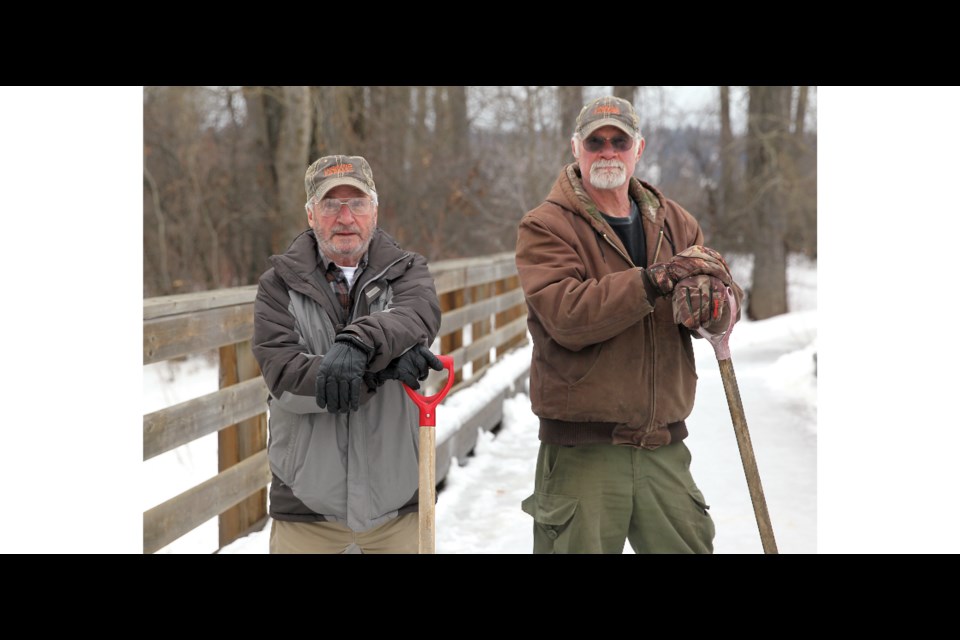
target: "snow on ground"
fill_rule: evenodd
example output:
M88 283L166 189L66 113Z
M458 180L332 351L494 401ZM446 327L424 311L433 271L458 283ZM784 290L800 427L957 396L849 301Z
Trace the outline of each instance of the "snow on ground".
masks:
M148 510L218 474L217 449L218 439L215 433L145 461L142 466L143 510ZM144 414L148 413L216 391L219 383L215 355L195 355L182 361L166 361L144 366L143 382L144 388ZM214 517L189 533L161 549L157 553L212 553L218 547L218 518Z
M816 264L791 255L789 295L794 312L756 323L745 319L736 326L729 342L752 443L780 553L816 553L816 454L817 390L813 359L817 339ZM502 427L496 435L481 431L475 451L464 466L452 465L436 506L437 553L529 553L532 547L532 520L520 510L520 502L533 491L538 423L523 392L505 401ZM759 553L763 552L715 357L708 342L694 340L699 377L696 405L688 421L690 435L685 442L693 454L692 474L711 507L716 526L716 553ZM147 462L145 509L216 474L216 438L210 436L200 441ZM145 412L215 390L217 370L198 358L184 362L144 367ZM496 363L481 382L446 400L438 412L438 442L460 423L469 411L496 392L499 383L529 362L530 345ZM161 551L171 553L208 553L216 549L216 518ZM219 553L267 553L269 526L228 546ZM749 282L750 261L733 258L730 265L739 282ZM157 389L170 374L177 377L176 391Z

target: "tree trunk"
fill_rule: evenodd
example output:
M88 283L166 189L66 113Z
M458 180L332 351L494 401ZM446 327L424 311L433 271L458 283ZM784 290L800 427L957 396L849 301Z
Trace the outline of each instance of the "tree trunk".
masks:
M583 96L583 86L558 86L557 90L560 116L559 143L561 164L567 164L572 161L570 139L573 135L577 116L584 105Z
M447 91L447 87L443 86L433 86L433 109L435 121L434 132L434 147L446 150L447 136L450 128L449 121L449 111L446 98Z
M395 86L387 88L386 94L385 115L387 123L387 129L385 133L385 156L383 160L399 170L398 180L404 180L409 176L408 136L410 129L411 105L411 86Z
M804 130L809 86L799 86L796 107L794 132L794 136L797 140L802 142L804 134Z
M365 140L367 127L365 113L364 87L359 85L354 87L337 87L338 104L344 124L344 128L349 132L349 136L345 141L349 147L353 147ZM349 151L337 151L337 153L343 153L351 155L358 153L358 149L353 148Z
M750 86L748 124L748 186L755 224L753 283L748 312L748 316L754 319L764 319L787 312L786 279L786 242L787 218L784 197L786 143L790 133L790 107L791 87Z
M637 90L639 89L639 86L613 86L613 95L627 100L633 104L636 97Z
M447 86L447 106L449 113L449 125L450 147L454 159L464 163L469 157L470 152L469 125L467 109L467 92L465 86Z
M250 165L249 179L256 183L256 191L262 202L263 233L253 235L251 253L261 261L272 253L272 242L273 230L278 224L277 194L272 157L269 142L264 87L256 86L243 86L242 93L246 109L246 118L243 126L241 147L244 151L243 155L249 159Z
M736 161L736 156L734 150L734 141L731 124L730 109L730 86L720 86L720 153L721 167L720 196L720 225L727 223L733 218L736 206L735 202L736 198L734 176L734 169Z
M797 90L796 105L793 118L793 134L789 144L788 219L788 246L791 251L802 252L811 257L816 257L816 159L815 136L808 140L805 129L805 123L808 106L809 86L798 86Z
M292 239L306 227L304 176L308 163L309 147L312 128L312 113L309 87L303 86L276 87L276 92L268 104L278 122L274 152L274 166L277 189L277 224L272 231L271 247L276 254L286 249Z

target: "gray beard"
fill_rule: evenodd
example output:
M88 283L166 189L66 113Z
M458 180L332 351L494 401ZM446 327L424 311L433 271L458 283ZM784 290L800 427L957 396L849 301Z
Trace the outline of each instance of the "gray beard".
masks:
M623 185L627 180L625 166L620 161L598 161L591 165L589 176L589 181L594 188L601 189L615 189ZM600 172L594 173L594 168L603 168L604 163L608 167L617 167L621 170L617 173ZM600 163L601 167L596 166Z

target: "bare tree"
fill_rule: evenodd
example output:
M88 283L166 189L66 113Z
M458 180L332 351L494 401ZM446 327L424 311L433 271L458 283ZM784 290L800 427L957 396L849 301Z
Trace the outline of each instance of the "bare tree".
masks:
M760 124L761 94L751 99L753 150L731 128L739 107L732 103L734 88L723 89L719 111L685 119L682 129L671 124L678 112L665 112L666 94L660 87L556 87L373 86L249 87L145 87L144 92L144 296L255 283L272 253L285 250L290 240L305 227L303 173L309 162L325 154L359 154L370 159L380 194L380 225L409 248L434 259L478 255L514 248L519 217L544 200L563 166L572 160L568 141L586 94L612 93L632 99L640 111L647 147L642 160L644 177L698 216L718 249L753 248L756 234L777 234L756 210L779 198L787 217L786 249L816 255L816 157L815 88L796 88L785 110L788 153L775 156L776 173L765 174L770 149L779 150L777 137ZM753 185L742 184L748 154Z
M798 86L797 99L794 119L795 123L794 128L794 137L802 140L804 133L808 94L809 86Z
M627 100L633 103L635 102L637 93L639 86L613 86L613 95Z
M561 163L571 162L570 138L573 133L577 117L584 104L583 93L583 86L557 86L557 95L559 106L559 146Z
M259 155L264 174L260 182L270 195L268 201L271 205L267 214L270 225L270 248L273 253L282 252L305 224L303 209L304 200L303 177L307 165L312 129L312 107L310 90L307 86L244 87L244 95L249 115L247 126L253 152Z
M730 95L729 86L720 86L720 138L719 142L720 148L721 173L720 188L720 217L728 217L736 206L736 197L734 175L736 161L733 132L731 124Z
M790 107L791 87L771 86L750 86L748 128L748 189L751 207L757 231L754 247L753 282L748 312L752 319L763 319L787 312L786 282L787 250L786 242L787 220L785 205L785 187L784 164L786 156L786 143L790 134Z
M786 164L788 168L787 195L788 227L787 242L789 251L802 253L815 258L817 254L816 188L816 136L807 134L806 123L810 91L809 86L798 86L796 90L795 106L793 116L793 132L788 145Z

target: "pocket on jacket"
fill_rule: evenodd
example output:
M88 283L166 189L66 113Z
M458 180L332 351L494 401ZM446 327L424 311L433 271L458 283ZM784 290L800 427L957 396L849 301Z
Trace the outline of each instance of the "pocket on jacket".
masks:
M577 354L577 357L569 359L572 362L587 362L585 371L579 368L570 370L569 379L574 380L568 384L572 387L579 385L589 378L596 368L601 358L605 343L600 343L586 348ZM593 353L584 353L588 351Z
M377 295L370 301L367 313L369 314L381 312L388 307L392 300L393 296L393 289L389 282L379 281L368 286L378 288Z
M271 407L270 436L268 447L268 457L272 472L285 484L289 486L293 483L298 453L302 451L310 429L309 422L305 419L307 415L294 414Z
M398 381L389 381L379 388L373 399L351 417L351 434L355 454L364 458L364 463L368 471L365 488L369 497L369 517L373 520L395 511L409 503L418 488L419 478L418 454L419 442L419 413L406 395ZM362 446L359 440L362 430Z

